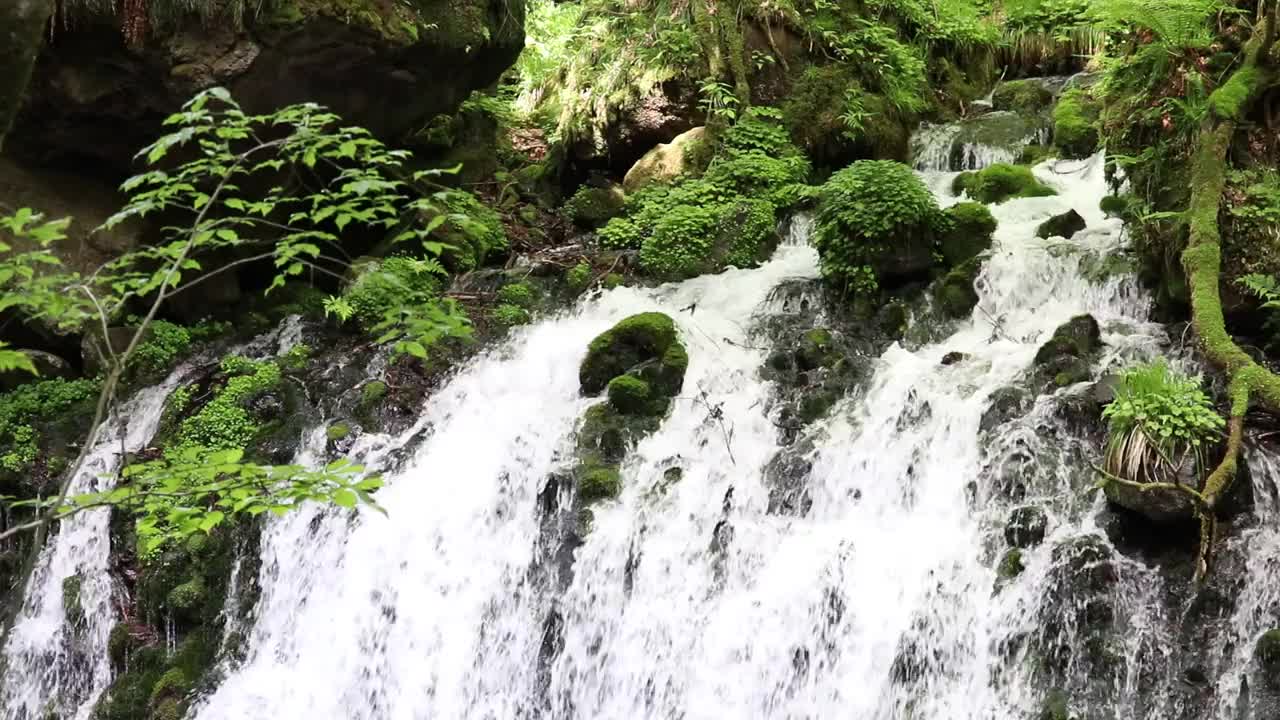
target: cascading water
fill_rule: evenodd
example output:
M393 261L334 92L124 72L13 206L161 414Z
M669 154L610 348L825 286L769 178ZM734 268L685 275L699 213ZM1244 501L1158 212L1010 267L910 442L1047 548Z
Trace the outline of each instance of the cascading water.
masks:
M1179 681L1177 620L1164 598L1175 579L1116 551L1099 525L1101 501L1089 493L1097 411L1084 384L1032 398L1010 415L988 419L1000 393L1027 384L1036 351L1062 322L1086 312L1098 320L1106 346L1094 374L1168 350L1164 328L1147 322L1148 300L1131 276L1096 277L1085 265L1122 247L1122 227L1096 209L1106 189L1101 158L1042 164L1034 172L1059 194L993 206L1000 228L977 284L979 303L971 317L932 334L933 342L892 344L874 363L870 379L806 431L804 483L813 503L792 516L771 511L768 464L784 448L774 416L777 389L760 375L770 348L763 326L794 311L776 297L784 285L817 278L817 255L805 243L811 223L792 223L793 235L765 265L646 290L621 287L517 332L508 343L476 359L429 399L416 425L397 436L363 435L350 454L387 476L378 511L311 508L270 523L263 533L259 600L238 629L247 633L246 652L222 664L223 679L189 713L199 720L461 718L820 718L1013 720L1038 715L1055 698L1095 718L1184 718L1190 705L1166 690ZM623 466L623 493L597 509L570 576L549 582L544 571L548 480L570 465L575 424L593 400L579 397L577 368L589 339L623 317L654 309L675 317L691 357L684 389L659 430L639 443ZM1277 460L1256 452L1252 480L1261 524L1231 541L1251 563L1233 613L1209 650L1215 720L1242 718L1253 642L1280 610L1274 558ZM997 576L1002 525L1013 507L1043 507L1048 519L1044 543L1022 550L1016 577ZM6 677L5 718L25 718L61 688L24 678L22 702ZM1084 216L1088 227L1069 240L1035 238L1039 223L1070 208ZM943 204L950 204L950 156L921 160L921 174ZM309 431L297 461L320 464L327 456L323 425Z
M95 700L111 680L106 644L115 616L113 583L108 573L110 561L109 509L93 509L63 520L38 558L28 584L28 591L3 649L4 682L0 684L0 716L7 720L24 720L50 717L88 719ZM164 401L189 370L186 366L177 368L163 383L141 390L107 419L98 442L87 454L80 473L73 479L68 491L73 494L109 490L122 460L121 452L138 452L152 438L159 424ZM63 592L67 581L78 584L77 592ZM66 607L66 600L79 604L76 610Z

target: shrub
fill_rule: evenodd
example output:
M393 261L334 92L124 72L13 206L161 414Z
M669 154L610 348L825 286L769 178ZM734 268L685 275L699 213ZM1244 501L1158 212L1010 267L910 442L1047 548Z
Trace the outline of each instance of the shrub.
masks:
M566 272L565 281L568 287L575 292L580 292L586 289L590 283L593 275L591 266L587 261L582 261Z
M634 249L639 248L645 236L645 231L635 221L625 218L614 218L598 231L597 236L602 246L613 249Z
M166 321L154 321L149 327L145 340L136 347L131 361L134 376L140 378L152 377L167 371L181 355L189 349L192 339L190 332L185 328Z
M780 208L790 207L798 200L800 191L796 186L803 185L810 171L809 163L802 155L794 154L772 155L759 150L750 151L718 156L709 169L706 179L720 187L731 189L739 195L767 200Z
M394 256L367 264L355 282L344 294L344 298L352 309L352 315L361 326L368 330L382 321L387 311L396 307L421 303L437 296L440 285L439 274L430 262L407 257Z
M434 234L435 238L449 246L441 255L441 261L453 272L465 272L483 265L496 253L510 246L499 214L470 193L458 190L450 190L436 195L445 218ZM423 222L434 221L434 215L422 218Z
M496 299L498 303L515 305L526 309L532 307L535 302L535 290L527 283L520 282L506 285L499 289Z
M719 206L680 205L671 208L667 214L654 225L652 235L642 244L640 252L640 264L645 271L659 277L674 278L692 277L703 271L708 253L712 246L712 236L719 217Z
M1036 179L1030 168L1026 166L998 163L971 174L963 173L953 181L953 188L961 189L973 199L983 203L1000 203L1012 198L1037 197L1047 196L1057 194L1053 190Z
M176 444L170 448L170 452L179 453L187 447L196 446L211 449L245 449L259 432L259 426L250 414L247 405L255 397L277 386L282 378L280 367L273 361L254 361L238 356L230 356L222 362L221 368L228 377L223 386L199 412L185 419L180 426Z
M515 304L504 303L497 306L493 309L491 317L496 324L506 327L511 327L521 325L530 321L530 314L526 308Z
M1114 401L1105 408L1101 416L1108 421L1109 436L1105 459L1107 471L1116 476L1136 482L1162 481L1173 476L1188 458L1199 471L1205 467L1205 446L1221 433L1224 422L1200 387L1199 379L1186 376L1172 369L1162 359L1152 363L1135 366L1122 374L1116 388Z
M98 381L89 379L68 380L61 377L24 384L0 395L0 469L16 473L26 472L38 457L41 435L36 428L37 423L55 422L60 419L93 414L89 405L96 397L100 388Z
M1099 139L1096 123L1096 111L1085 92L1078 88L1072 88L1063 93L1053 111L1053 130L1054 142L1066 158L1084 158L1090 156L1097 150Z
M936 227L943 222L941 213L931 193L907 166L893 161L862 160L832 175L819 191L820 201L814 240L820 255L822 271L825 277L847 291L870 291L869 281L879 282L883 276L905 274L931 264Z

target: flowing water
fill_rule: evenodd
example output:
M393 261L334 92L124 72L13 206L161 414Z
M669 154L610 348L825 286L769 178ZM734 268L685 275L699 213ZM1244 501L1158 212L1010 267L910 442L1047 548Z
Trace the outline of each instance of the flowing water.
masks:
M937 341L893 344L872 362L870 378L806 433L813 446L805 478L813 505L799 515L770 514L767 465L783 447L775 420L777 389L760 377L771 343L764 325L789 313L777 290L819 274L803 221L766 264L651 289L617 288L516 332L508 342L473 361L427 401L418 422L399 436L364 435L351 453L387 477L378 499L388 513L311 508L268 524L262 539L259 601L246 618L247 649L189 715L199 720L490 718L623 719L815 718L1019 720L1036 716L1056 691L1092 718L1167 720L1183 707L1164 687L1177 681L1178 622L1163 599L1172 579L1114 550L1099 524L1101 501L1088 492L1097 443L1086 383L1027 400L1011 417L985 421L997 395L1028 384L1035 352L1062 322L1086 312L1098 319L1106 346L1094 374L1158 354L1177 354L1163 328L1148 322L1148 299L1130 275L1100 277L1088 271L1089 260L1123 247L1123 227L1097 210L1106 189L1100 156L1084 161L1041 164L1035 173L1059 195L1010 201L992 208L1000 227L977 283L980 302L970 318L924 333ZM575 424L595 399L579 397L577 368L589 340L625 316L655 309L674 317L691 357L683 391L659 430L641 442L624 464L621 497L599 506L569 575L547 573L547 482L571 464ZM1261 524L1233 539L1252 566L1226 631L1212 643L1215 718L1234 720L1254 638L1277 616L1276 460L1259 452L1253 475ZM1029 503L1047 511L1047 539L1022 555L1023 573L1002 581L994 569L1006 547L1000 533L1010 510ZM49 620L9 641L47 654L61 642L59 583L41 580ZM5 718L20 718L67 685L6 678ZM1069 208L1081 213L1088 227L1071 239L1036 239L1038 223ZM920 173L944 205L952 203L950 174L924 163ZM299 463L325 460L323 425L305 437ZM59 553L66 529L45 555Z
M28 585L29 589L3 649L3 681L0 685L0 716L8 720L53 717L88 719L93 701L111 681L106 642L115 618L115 589L108 573L110 562L109 509L93 509L64 520L38 557ZM140 391L104 422L99 441L87 454L81 470L68 488L71 494L109 490L122 461L121 453L140 451L156 432L165 400L189 369L180 366L164 382ZM64 593L64 584L78 582L79 592ZM78 600L78 610L66 608L64 600Z

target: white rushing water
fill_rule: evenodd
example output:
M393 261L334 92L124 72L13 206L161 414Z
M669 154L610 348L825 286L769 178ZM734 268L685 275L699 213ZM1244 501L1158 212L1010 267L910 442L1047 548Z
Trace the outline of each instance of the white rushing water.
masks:
M263 596L254 616L247 659L193 713L200 720L255 718L802 718L1013 718L1040 699L1028 678L1002 672L1001 648L1048 610L1043 590L1052 542L1030 554L1024 578L995 598L990 541L1005 504L986 514L966 500L971 482L991 473L977 426L993 392L1017 383L1056 326L1086 311L1099 320L1109 347L1103 365L1153 352L1158 329L1146 323L1147 300L1128 276L1092 284L1081 275L1081 256L1034 237L1039 222L1073 207L1089 224L1071 243L1088 251L1112 252L1122 244L1120 221L1104 218L1096 207L1106 191L1100 156L1084 162L1047 164L1035 170L1059 195L1011 201L992 208L1001 225L979 282L980 308L941 342L912 349L894 344L876 361L873 380L820 425L811 478L813 509L801 518L769 515L764 467L781 446L770 416L772 387L759 376L766 353L751 330L777 309L769 295L783 281L817 277L816 255L802 243L784 244L767 264L649 290L620 288L519 332L505 347L476 360L428 401L419 425L427 437L408 460L390 469L380 500L389 513L313 511L275 522L264 539ZM622 495L597 509L593 530L577 553L573 580L560 597L532 579L539 533L538 494L549 476L567 464L575 422L592 400L578 397L577 368L589 340L622 317L650 309L673 315L691 355L684 391L658 432L643 440L624 465ZM1054 515L1050 541L1093 531L1088 514L1069 507ZM929 668L910 684L895 680L903 646L922 646ZM542 677L543 625L553 608L561 616L560 649ZM683 478L663 494L653 490L673 463L683 467ZM946 205L950 173L926 172L926 178ZM377 440L384 449L402 445L410 434ZM946 368L939 362L952 351L966 356Z
M51 717L82 720L89 718L96 698L110 682L111 674L107 653L107 640L115 618L115 589L108 571L110 563L109 509L93 509L61 521L37 559L22 606L9 633L3 651L4 682L0 682L0 716L6 720L23 720ZM157 430L164 402L189 369L184 366L173 371L163 383L143 389L111 415L102 428L100 441L91 449L68 490L72 494L103 491L112 487L124 452L135 452L145 447ZM73 578L79 578L79 622L68 621L68 608L64 607L64 583Z

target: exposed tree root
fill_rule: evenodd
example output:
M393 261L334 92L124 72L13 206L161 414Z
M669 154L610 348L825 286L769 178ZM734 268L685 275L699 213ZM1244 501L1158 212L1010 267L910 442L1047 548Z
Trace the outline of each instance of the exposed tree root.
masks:
M1275 38L1276 13L1280 0L1271 0L1262 28L1246 45L1244 62L1210 97L1211 112L1199 134L1192 162L1192 187L1188 214L1190 237L1182 258L1191 298L1192 323L1207 358L1228 377L1231 404L1227 440L1222 460L1206 479L1197 511L1201 528L1196 580L1201 581L1210 570L1213 545L1217 535L1216 507L1235 479L1243 437L1244 418L1252 399L1272 412L1280 412L1280 377L1258 364L1237 345L1226 329L1219 289L1221 265L1221 237L1218 219L1226 179L1227 157L1236 126L1274 81L1270 54Z

